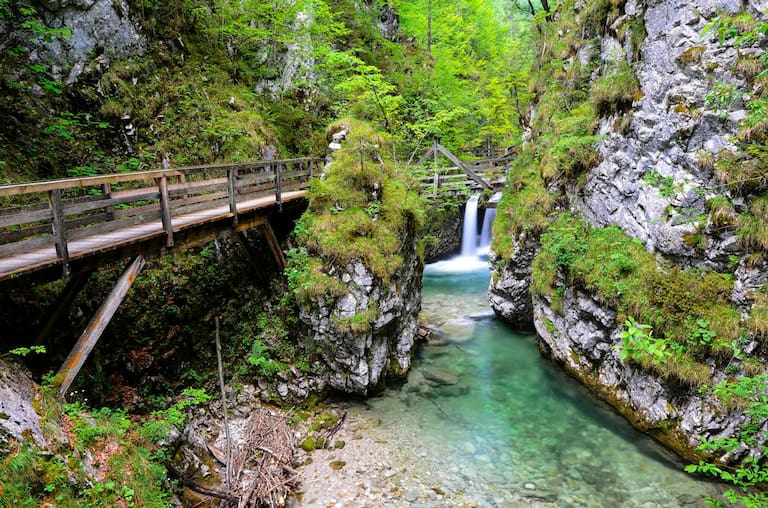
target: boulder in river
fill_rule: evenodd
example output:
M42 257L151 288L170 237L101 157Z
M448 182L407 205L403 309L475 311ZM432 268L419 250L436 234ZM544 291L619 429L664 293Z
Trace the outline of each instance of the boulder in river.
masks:
M452 372L446 370L438 369L427 369L422 372L424 378L437 384L442 385L455 385L459 383L459 379L457 375Z

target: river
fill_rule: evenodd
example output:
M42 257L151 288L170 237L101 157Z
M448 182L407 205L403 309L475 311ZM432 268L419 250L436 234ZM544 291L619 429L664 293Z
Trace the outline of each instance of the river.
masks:
M534 335L514 331L492 317L486 297L489 278L487 261L478 256L468 256L427 266L424 278L423 313L440 331L430 344L420 348L407 383L363 403L344 403L350 421L346 450L333 451L318 459L341 459L349 462L342 472L323 473L324 487L308 488L304 506L354 506L417 507L467 506L488 507L665 507L705 506L703 497L717 494L718 485L695 479L682 471L684 465L649 438L633 429L625 420L594 398L581 386L539 356Z

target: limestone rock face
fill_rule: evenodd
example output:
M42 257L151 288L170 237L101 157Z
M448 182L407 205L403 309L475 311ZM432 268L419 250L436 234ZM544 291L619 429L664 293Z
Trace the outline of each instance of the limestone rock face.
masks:
M71 64L88 61L92 54L105 54L111 58L119 58L142 53L147 46L145 38L131 18L127 0L53 0L44 2L46 8L40 13L45 21L54 28L67 27L71 28L71 36L65 41L56 40L38 49L41 59L48 61L59 61L61 65Z
M737 250L733 236L708 228L707 233L711 237L705 252L697 251L684 240L684 236L696 233L696 218L705 213L706 200L722 192L711 167L704 162L721 150L736 150L730 138L737 132L737 122L744 114L737 112L725 119L705 104L705 98L715 81L739 82L731 70L737 58L737 50L723 47L709 37L702 37L703 29L719 11L734 12L744 9L744 2L732 0L652 0L645 2L627 2L627 16L642 16L647 34L635 72L641 86L642 97L633 104L631 125L626 135L613 130L615 117L603 118L600 132L605 138L598 148L603 162L592 170L581 194L572 198L572 205L595 226L618 225L630 235L643 240L650 251L655 251L685 266L710 266L724 270L729 255ZM672 179L663 185L653 185L645 182L649 175ZM762 1L745 2L756 12L760 12ZM614 47L622 48L618 41L609 38Z
M401 34L399 20L399 16L389 4L385 4L381 9L379 28L380 31L385 38L393 42L397 42L401 39Z
M667 382L629 362L621 360L617 347L621 342L620 335L623 328L616 321L616 313L582 291L567 288L564 296L562 310L554 311L547 299L535 298L533 303L535 323L542 351L590 389L594 394L610 403L639 429L649 433L690 461L696 461L700 458L695 450L704 438L711 439L737 436L744 417L736 411L727 409L709 394L702 396L699 392ZM718 374L713 382L725 379L725 375Z
M409 231L402 244L403 265L388 282L376 277L360 262L353 262L343 266L332 266L328 273L342 281L348 292L330 304L321 297L302 307L300 317L310 328L313 341L321 350L326 366L328 388L348 393L369 394L382 387L387 378L404 378L411 365L412 349L417 332L418 317L421 307L421 296L423 265L417 254L415 233ZM366 322L358 323L354 321L356 316L370 316Z
M489 287L488 296L491 305L496 314L506 322L518 328L525 329L532 329L532 305L529 290L531 282L531 264L535 256L539 241L531 236L522 234L515 243L515 252L509 260L503 260L492 251L489 257L492 273L491 283Z
M27 436L39 446L43 447L46 441L42 434L40 417L33 405L33 401L37 392L37 388L28 371L21 365L0 358L0 447L7 442L9 438L22 442Z

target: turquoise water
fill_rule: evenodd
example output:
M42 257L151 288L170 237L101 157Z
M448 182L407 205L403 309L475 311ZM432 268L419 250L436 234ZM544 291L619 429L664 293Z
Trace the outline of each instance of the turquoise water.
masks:
M403 448L403 462L408 462L408 454L420 458L409 467L409 475L423 475L446 496L433 506L527 506L654 507L705 506L703 496L716 494L717 485L696 480L682 471L684 465L605 406L592 398L583 387L540 358L534 335L515 332L489 316L486 293L489 277L486 265L467 260L427 267L424 282L424 315L442 330L431 344L420 349L407 384L370 402L367 414L377 417L383 441L389 436Z

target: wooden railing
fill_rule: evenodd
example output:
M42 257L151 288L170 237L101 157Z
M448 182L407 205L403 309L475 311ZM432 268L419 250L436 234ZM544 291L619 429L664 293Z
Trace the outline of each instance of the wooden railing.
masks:
M462 192L467 189L472 190L478 190L482 188L475 180L468 175L464 168L456 166L449 167L439 167L433 171L431 175L418 178L421 183L422 194L433 197L440 189L444 192ZM509 166L510 158L505 157L466 162L462 164L485 181L491 188L504 183Z
M324 159L303 158L188 167L55 180L0 186L0 258L53 245L64 269L64 276L68 275L69 259L68 244L74 240L95 235L103 235L131 226L161 220L168 247L174 244L174 217L223 205L228 206L234 222L238 221L238 208L242 202L274 194L274 202L282 206L282 193L305 189L314 174L318 173Z

